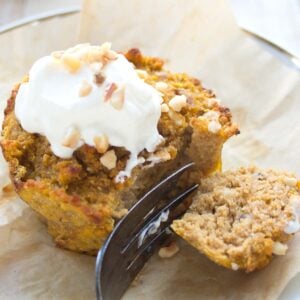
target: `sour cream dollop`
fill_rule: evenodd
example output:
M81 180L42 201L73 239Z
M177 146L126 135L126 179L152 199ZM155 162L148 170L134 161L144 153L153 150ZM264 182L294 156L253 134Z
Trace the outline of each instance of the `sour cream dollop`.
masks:
M110 49L110 44L106 43L101 46L92 46L88 44L78 45L65 51L60 52L42 58L36 61L29 72L29 81L21 85L16 98L15 113L23 129L31 133L37 133L46 137L54 154L62 158L70 158L75 150L84 144L97 147L96 142L105 141L110 145L127 149L131 153L126 168L117 176L116 180L121 181L130 176L132 169L139 163L138 154L145 149L149 152L153 152L162 139L158 131L157 126L161 113L160 104L162 100L160 93L150 85L144 82L138 75L133 65L122 54L118 54Z

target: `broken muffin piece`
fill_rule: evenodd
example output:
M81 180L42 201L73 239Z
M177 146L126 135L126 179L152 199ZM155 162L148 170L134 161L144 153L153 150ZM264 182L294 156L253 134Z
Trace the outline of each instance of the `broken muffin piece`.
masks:
M57 108L53 116L57 121L46 122L48 115L43 118L37 114L35 118L41 118L42 122L37 124L49 125L75 118L77 114L80 118L90 106L107 126L100 129L114 128L108 132L95 132L98 119L83 130L78 127L71 126L62 140L64 148L59 143L54 149L52 140L39 132L29 132L23 128L16 112L18 101L18 93L22 94L22 86L30 81L30 76L14 89L6 107L1 143L4 155L9 164L11 177L17 192L23 200L45 218L49 232L60 247L91 254L96 254L115 224L126 212L147 190L179 165L191 160L196 164L195 172L199 178L220 168L222 147L228 138L238 133L236 125L232 123L230 111L220 105L213 92L204 88L198 80L185 74L173 73L164 69L162 59L143 56L139 50L133 49L124 55L111 52L106 44L99 47L85 44L53 54L45 60L51 64L51 70L57 70L58 74L71 81L69 88L73 87L72 81L77 78L88 80L88 86L85 81L79 80L79 85L67 93L63 82L54 77L56 88L49 87L51 92L43 94L50 97L55 89L60 98L54 102L64 107L67 113L58 119L63 110ZM124 64L138 85L147 85L147 89L159 95L162 103L156 102L159 112L155 129L163 140L153 151L141 150L134 159L135 164L129 163L132 154L126 147L115 145L111 134L126 141L133 138L137 140L144 137L151 120L146 114L142 118L142 124L136 127L138 132L126 138L121 133L129 133L130 124L119 122L121 116L125 116L128 109L137 113L145 110L151 99L141 99L140 88L136 93L132 91L133 82L125 82L128 94L118 93L118 88L110 83L110 76L114 75L118 79L128 80L128 76L116 72L116 66L120 63ZM23 112L37 109L38 105L25 105L25 110L19 109L19 115L25 114L28 122L37 121ZM78 107L74 114L68 111L69 105L64 105L67 98L71 107ZM49 136L60 134L64 130L53 130L50 126ZM92 132L89 143L85 143L86 132ZM85 72L94 75L86 79ZM131 169L123 176L128 165ZM47 86L54 83L42 81ZM62 98L59 91L66 93ZM68 155L60 158L60 153ZM105 108L110 114L103 113ZM137 114L131 114L134 119ZM40 106L39 99L35 99Z
M265 267L271 260L274 255L284 255L288 248L287 242L300 228L299 220L300 212L300 183L293 174L271 170L261 170L255 167L243 168L234 171L227 171L223 173L217 173L201 180L201 184L197 193L193 198L192 204L182 219L173 221L172 228L175 232L217 264L234 270L243 269L248 272Z

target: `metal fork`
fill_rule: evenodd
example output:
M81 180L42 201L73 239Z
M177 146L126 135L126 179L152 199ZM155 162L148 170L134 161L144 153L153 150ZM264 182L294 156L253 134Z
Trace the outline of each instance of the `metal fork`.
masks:
M180 209L179 213L175 210L182 202L189 195L199 186L194 184L169 201L166 194L174 187L180 176L194 165L194 163L188 163L175 171L155 186L148 192L132 207L128 213L116 226L102 247L98 254L96 262L96 295L98 300L119 300L153 253L166 239L168 235L168 228L172 221L184 212Z

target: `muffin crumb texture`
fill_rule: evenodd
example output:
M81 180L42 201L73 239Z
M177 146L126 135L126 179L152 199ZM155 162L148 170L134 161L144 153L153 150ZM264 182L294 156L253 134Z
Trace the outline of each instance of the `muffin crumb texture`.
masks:
M261 170L255 167L243 168L233 171L227 171L223 173L217 173L201 180L201 185L189 209L181 220L175 220L172 225L175 232L215 262L225 267L235 270L244 269L247 273L265 267L271 260L274 255L284 255L288 248L287 242L299 229L300 199L299 182L293 174L271 170Z
M107 135L96 135L93 140L95 147L81 143L80 134L76 128L69 128L64 143L66 147L78 147L71 157L66 159L55 156L45 136L28 132L23 129L15 114L15 100L20 85L15 87L7 104L3 126L1 144L5 158L9 163L11 177L18 195L47 220L49 232L60 247L91 254L96 254L115 224L146 191L178 166L191 160L195 162L196 168L182 180L190 181L220 169L222 147L226 140L239 132L236 126L231 120L231 113L228 109L220 105L212 91L204 88L198 80L185 74L173 73L163 68L163 61L158 58L143 56L138 49L132 49L123 55L133 64L138 75L142 80L160 93L162 100L161 106L162 112L156 128L163 139L153 152L142 150L138 157L138 165L134 167L129 178L122 182L116 182L115 177L125 169L131 153L124 148L110 145ZM109 61L115 59L115 53L109 50L109 45L106 45L98 58L98 52L76 61L73 53L55 52L52 56L60 62L73 74L79 71L83 63L92 63L95 70L102 69L101 59L105 53L104 64L109 64ZM106 100L118 110L122 108L124 91L121 86L111 85L106 91ZM83 82L78 92L82 97L81 101L86 101L87 95L97 89L96 84L90 91L90 86ZM219 131L209 131L209 122L212 118L220 124ZM95 80L100 86L105 78L99 73ZM23 82L27 82L30 78L26 77Z

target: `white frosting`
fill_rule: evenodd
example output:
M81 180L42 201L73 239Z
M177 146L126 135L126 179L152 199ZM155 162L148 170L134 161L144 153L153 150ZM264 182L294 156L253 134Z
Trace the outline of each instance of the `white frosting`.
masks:
M84 62L76 72L71 72L57 59L51 56L44 57L35 62L29 73L29 82L22 84L16 97L15 113L22 126L27 132L43 134L48 140L54 154L62 158L70 158L74 151L85 143L91 146L95 146L94 137L106 135L110 145L125 148L131 153L126 169L116 177L116 181L122 181L130 175L132 169L142 161L138 159L138 154L144 149L152 153L163 138L158 133L157 125L161 114L160 104L162 100L158 91L140 79L131 63L122 54L117 54L115 59L109 61L102 67L101 72L105 79L101 85L94 82L96 72L101 68L97 64ZM122 108L117 108L109 101L105 100L105 93L111 83L124 88L124 100ZM80 136L80 140L69 147L63 146L65 137L74 129ZM80 95L80 88L84 85L92 86L91 91L85 96ZM94 46L84 45L85 52ZM73 53L77 51L69 51Z

